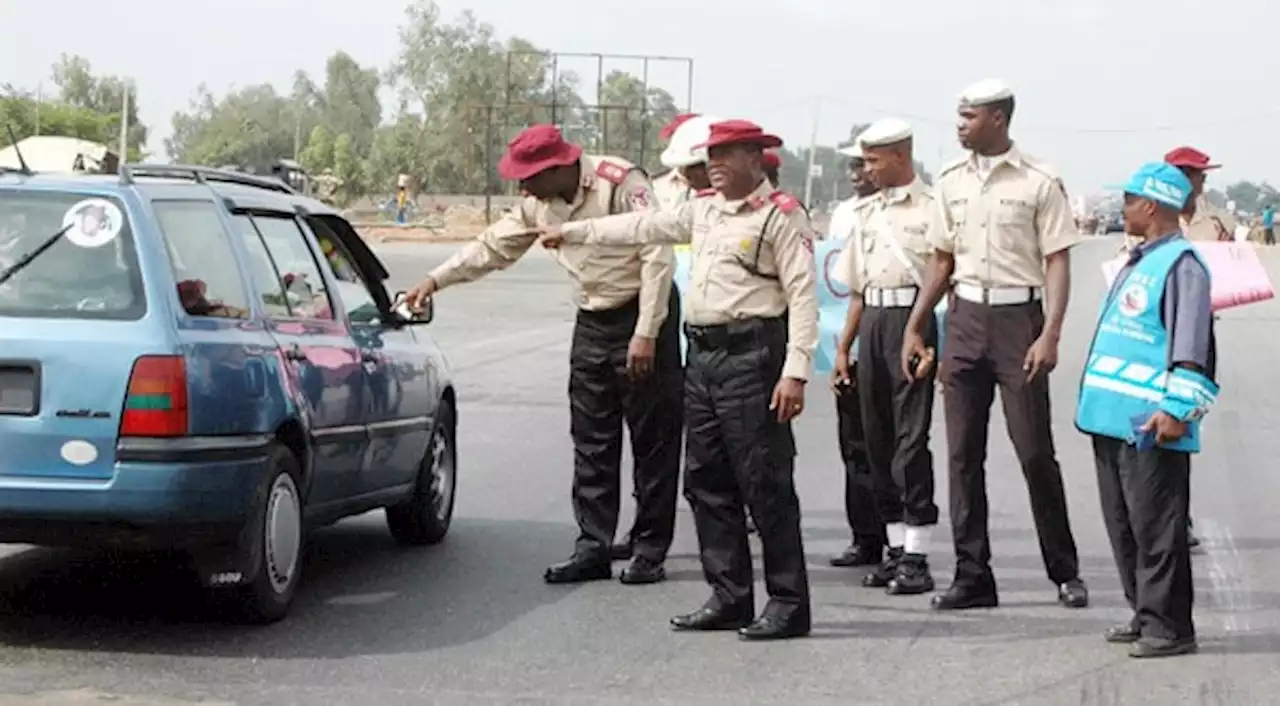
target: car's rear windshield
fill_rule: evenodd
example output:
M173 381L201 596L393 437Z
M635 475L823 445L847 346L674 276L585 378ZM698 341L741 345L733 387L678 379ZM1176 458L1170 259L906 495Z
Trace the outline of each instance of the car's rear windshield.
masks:
M123 205L115 198L60 192L0 189L0 280L8 279L0 284L0 316L89 319L138 319L145 313L145 296L138 268L132 228ZM51 238L65 227L65 233L50 244ZM34 253L34 257L24 265L18 264Z

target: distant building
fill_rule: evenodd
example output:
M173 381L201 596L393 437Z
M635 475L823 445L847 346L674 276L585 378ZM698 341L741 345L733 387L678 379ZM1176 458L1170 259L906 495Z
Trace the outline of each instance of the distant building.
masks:
M30 169L37 172L65 173L69 172L116 173L119 165L119 155L104 145L77 138L45 135L29 137L18 142L17 147L11 146L0 149L0 166L18 170L22 165L18 158L18 150Z

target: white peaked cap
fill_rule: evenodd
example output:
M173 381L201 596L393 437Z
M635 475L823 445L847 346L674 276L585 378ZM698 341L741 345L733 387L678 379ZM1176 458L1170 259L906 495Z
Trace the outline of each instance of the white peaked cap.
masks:
M884 118L868 126L858 137L857 144L867 148L881 147L898 143L910 139L913 134L912 126L904 120L894 118Z
M996 79L985 79L969 86L959 96L960 103L964 105L977 106L985 105L1010 98L1014 95L1012 88L1002 80Z
M706 162L709 158L707 149L704 145L710 138L711 125L722 120L716 116L699 115L684 122L675 130L660 157L661 164L669 168L680 168Z

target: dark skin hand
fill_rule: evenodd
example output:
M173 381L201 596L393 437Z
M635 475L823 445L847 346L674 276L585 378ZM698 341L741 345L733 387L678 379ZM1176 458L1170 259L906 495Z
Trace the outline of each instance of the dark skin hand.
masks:
M656 339L638 335L634 335L630 342L627 355L627 371L630 378L634 380L648 376L653 370L656 353Z
M1050 373L1056 366L1058 359L1058 344L1069 296L1070 282L1070 267L1068 251L1064 250L1048 256L1045 261L1045 287L1046 303L1048 311L1043 331L1029 349L1024 360L1024 370L1028 372L1027 381L1032 381L1037 375Z
M954 254L938 250L934 252L929 264L925 284L913 308L905 331L901 357L901 367L904 377L913 383L917 378L915 361L923 361L932 355L925 343L922 333L927 316L932 316L935 307L948 290L950 278L954 270Z
M779 423L786 423L799 416L804 409L804 390L805 382L796 378L782 377L775 387L771 400L770 409L776 413L776 418Z
M1184 436L1187 430L1187 425L1162 411L1156 411L1142 428L1143 432L1155 432L1157 444L1164 444L1176 441Z
M860 320L863 308L863 302L860 296L855 295L850 297L845 324L838 342L836 360L832 378L832 387L836 394L841 394L855 383L851 371L850 352L860 324Z

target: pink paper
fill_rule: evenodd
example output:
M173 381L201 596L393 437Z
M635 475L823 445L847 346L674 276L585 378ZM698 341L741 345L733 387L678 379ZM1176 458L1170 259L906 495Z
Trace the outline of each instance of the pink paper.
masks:
M1274 287L1252 244L1233 242L1198 242L1193 243L1210 272L1212 280L1212 309L1216 311L1275 298ZM1109 288L1126 261L1126 256L1102 262L1103 273Z

